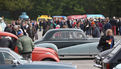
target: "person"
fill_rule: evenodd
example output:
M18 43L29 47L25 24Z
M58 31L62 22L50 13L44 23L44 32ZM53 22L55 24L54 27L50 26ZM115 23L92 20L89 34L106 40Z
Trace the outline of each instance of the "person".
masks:
M14 25L16 26L13 26L12 33L17 36L17 32L20 31L18 25Z
M112 25L109 23L109 19L106 19L104 26L104 35L107 29L112 29Z
M17 41L17 44L19 52L26 60L30 60L31 59L31 55L34 48L34 46L33 42L31 38L24 35L23 34L20 30L18 33L18 37L19 37Z
M100 51L104 51L108 49L113 48L114 44L114 40L113 33L111 29L109 29L106 31L106 35L102 36L99 42L98 47L98 48Z
M3 32L4 32L4 30L6 26L6 25L2 17L0 17L0 31Z
M91 33L91 24L88 19L87 21L86 19L85 23L85 27L86 35L90 35Z
M112 17L114 18L110 20L110 24L112 25L112 30L115 36L116 34L116 26L117 22L115 17Z
M27 27L27 32L30 38L34 41L34 38L36 33L36 29L34 25L35 24L30 23L28 29Z
M9 24L8 23L4 30L4 32L7 32L12 33L12 26Z
M92 27L92 34L93 38L99 38L100 36L100 32L98 27L96 27L95 23Z
M121 36L121 18L119 18L118 27L119 25L119 33Z

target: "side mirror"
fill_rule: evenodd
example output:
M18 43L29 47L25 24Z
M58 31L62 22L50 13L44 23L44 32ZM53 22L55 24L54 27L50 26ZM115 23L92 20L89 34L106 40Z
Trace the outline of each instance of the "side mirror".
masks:
M17 60L13 60L13 63L16 67L18 65L18 61Z

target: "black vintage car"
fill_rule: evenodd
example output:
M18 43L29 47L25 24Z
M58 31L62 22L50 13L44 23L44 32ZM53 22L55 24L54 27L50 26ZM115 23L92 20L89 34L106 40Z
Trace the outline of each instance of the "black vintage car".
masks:
M78 55L94 55L100 52L99 51L97 48L99 40L99 38L88 38L85 34L81 29L73 29L65 28L63 29L52 29L47 32L42 39L41 39L37 41L35 41L35 45L38 45L39 47L39 44L46 43L50 43L56 45L52 47L53 46L44 46L42 47L46 47L54 49L53 48L55 49L53 50L58 49L58 54L61 55L65 55L63 56L67 55L71 56L75 55L73 56ZM42 46L41 44L40 46Z
M121 41L121 40L118 40L115 44L113 48L107 50L102 52L95 56L95 60L93 61L97 64L94 64L95 67L102 68L102 62L108 55L109 54L119 45L120 45Z
M44 61L37 62L33 62L25 60L19 55L14 52L11 50L7 48L0 48L0 69L76 69L76 66L73 66L69 64L65 64L53 62L42 62Z

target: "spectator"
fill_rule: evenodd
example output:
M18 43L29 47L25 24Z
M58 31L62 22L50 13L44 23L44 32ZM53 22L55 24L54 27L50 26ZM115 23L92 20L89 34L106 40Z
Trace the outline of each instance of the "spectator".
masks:
M112 29L112 27L110 23L109 24L109 19L106 19L104 26L104 35L107 29Z
M30 23L28 29L27 27L27 32L30 38L34 41L34 38L36 33L36 29L34 25L31 24L33 23Z
M111 29L109 29L106 31L106 35L102 36L100 40L98 45L98 49L100 49L100 51L104 51L113 47L114 45L114 40L113 33Z
M19 40L18 38L17 44L19 52L26 60L30 60L32 55L32 52L34 48L34 46L33 42L30 37L28 37L24 35L23 34L20 30L18 33Z
M92 29L92 34L93 38L99 38L100 37L100 33L99 28L97 28L95 24L93 24Z
M119 18L119 23L118 21L119 28L119 32L121 36L121 18Z
M86 35L91 35L91 23L87 20L86 19L85 24Z
M9 24L8 24L5 29L4 31L7 32L12 33L12 26Z
M110 24L112 25L112 30L115 36L116 34L116 26L117 22L115 17L112 17L114 18L110 20Z
M0 31L4 32L4 30L6 26L5 22L4 22L3 18L0 17Z

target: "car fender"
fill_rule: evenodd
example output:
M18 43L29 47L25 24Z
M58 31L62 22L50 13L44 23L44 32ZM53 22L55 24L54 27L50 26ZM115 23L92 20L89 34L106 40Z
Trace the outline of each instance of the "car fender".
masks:
M40 47L51 48L57 52L58 52L58 49L56 45L52 43L42 43L38 44L35 44L35 47Z
M55 51L51 49L45 48L36 47L33 51L32 54L32 61L41 61L45 59L52 59L57 62L59 62L60 61L58 56L56 52Z

